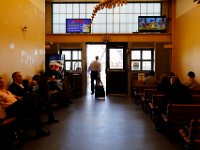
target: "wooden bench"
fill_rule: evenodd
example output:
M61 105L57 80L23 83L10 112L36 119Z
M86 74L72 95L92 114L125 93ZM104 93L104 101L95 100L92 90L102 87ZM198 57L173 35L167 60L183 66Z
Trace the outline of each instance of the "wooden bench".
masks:
M13 146L11 145L15 143L16 145L18 142L18 137L15 131L15 127L16 117L11 117L9 118L5 118L0 120L0 147L3 148L8 148L8 146Z
M149 104L149 106L153 109L154 108L158 108L163 101L164 97L165 96L163 92L155 91L157 92L153 95L152 96L152 100ZM200 94L198 94L194 93L193 95L192 93L193 104L200 104Z
M157 85L137 85L136 87L135 85L134 91L134 95L135 101L138 107L139 104L142 104L142 97L144 94L144 89L156 89L157 87Z
M10 124L11 123L13 123L16 119L16 117L9 117L11 118L6 118L0 121L0 127L3 127Z
M155 91L157 92L152 95L152 99L151 102L147 103L149 104L150 111L151 113L150 115L152 120L154 124L155 129L158 130L159 128L158 124L159 126L159 123L158 122L160 118L158 117L160 117L160 113L162 108L161 109L162 105L164 96L164 93L161 91Z
M149 106L151 110L151 117L155 125L156 123L156 119L158 116L156 115L160 115L155 113L160 113L158 112L163 110L164 112L164 108L161 108L163 105L164 93L160 92L156 92L152 97L152 101L149 104ZM193 103L194 104L200 104L200 94L198 93L192 93Z
M200 104L168 104L167 107L167 112L166 114L162 113L161 116L165 125L166 129L167 135L169 137L170 141L171 139L179 128L184 127L182 126L187 125L189 124L191 119L196 119L200 118Z
M152 99L149 103L149 105L151 109L151 110L156 109L158 109L163 102L163 100L164 96L165 96L163 92L161 92L157 91L156 93L152 95Z
M156 95L157 91L158 92L156 88L154 89L144 89L143 95L141 99L142 99L142 108L144 112L146 112L150 111L151 108L149 107L149 103L152 102L153 95Z
M182 128L179 129L178 132L181 139L181 144L184 146L182 147L186 149L190 150L188 149L199 150L200 148L200 119L194 120L193 118L190 122L190 123L187 127L186 125Z
M178 123L181 123L179 124L184 125L184 123L189 123L191 119L196 119L200 118L200 104L168 104L167 107L167 112L166 114L162 114L162 117L165 122L171 122L178 125Z
M198 104L200 104L200 94L199 94L193 93L195 94L192 94L193 99L193 103Z

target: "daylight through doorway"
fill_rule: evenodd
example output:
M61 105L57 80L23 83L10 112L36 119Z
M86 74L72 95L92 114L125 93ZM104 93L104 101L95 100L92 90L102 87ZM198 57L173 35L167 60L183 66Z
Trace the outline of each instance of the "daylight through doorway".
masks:
M90 76L90 72L88 68L91 62L95 60L95 56L99 56L99 60L101 64L101 75L100 73L101 80L104 86L104 87L106 91L106 75L105 71L106 65L106 44L87 44L86 48L87 56L87 71L88 69L87 74L87 92L91 92L91 85Z

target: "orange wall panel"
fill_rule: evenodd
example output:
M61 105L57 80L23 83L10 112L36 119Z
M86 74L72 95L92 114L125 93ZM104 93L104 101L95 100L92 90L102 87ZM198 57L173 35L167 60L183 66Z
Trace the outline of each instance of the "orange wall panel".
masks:
M191 0L191 2L193 6L188 11L183 13L179 13L179 15L176 19L176 38L175 45L176 43L176 48L173 52L173 58L172 58L174 66L172 67L175 73L176 73L180 76L181 80L185 80L187 76L186 76L188 71L192 71L191 70L195 72L197 76L197 80L199 80L200 82L200 69L199 65L200 55L200 18L199 20L200 12L200 6L196 4L195 8ZM180 4L177 6L177 10L182 9Z
M4 76L10 83L11 79L11 74L15 71L20 71L25 78L33 75L43 68L45 52L45 2L42 0L32 1L26 0L12 1L14 0L8 0L2 2L0 6L0 27L1 31L0 42L0 54L1 58L0 69L0 76ZM27 31L23 31L23 26L27 26Z

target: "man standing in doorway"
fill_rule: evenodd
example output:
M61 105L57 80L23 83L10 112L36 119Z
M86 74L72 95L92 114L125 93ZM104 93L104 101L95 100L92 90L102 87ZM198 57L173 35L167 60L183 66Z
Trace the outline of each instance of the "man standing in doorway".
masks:
M99 61L99 56L96 56L94 61L92 62L91 63L89 67L89 68L91 72L91 94L94 94L94 80L96 80L96 84L97 84L97 80L101 77L100 76L101 65Z

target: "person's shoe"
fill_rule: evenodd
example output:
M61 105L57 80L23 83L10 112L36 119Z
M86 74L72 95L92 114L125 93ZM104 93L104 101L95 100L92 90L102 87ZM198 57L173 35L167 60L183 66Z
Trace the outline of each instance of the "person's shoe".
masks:
M48 124L57 123L60 121L58 120L52 119L54 120L48 120Z
M91 94L93 95L94 93L92 90Z
M48 136L50 135L50 131L46 130L41 130L37 132L35 138L38 138Z

